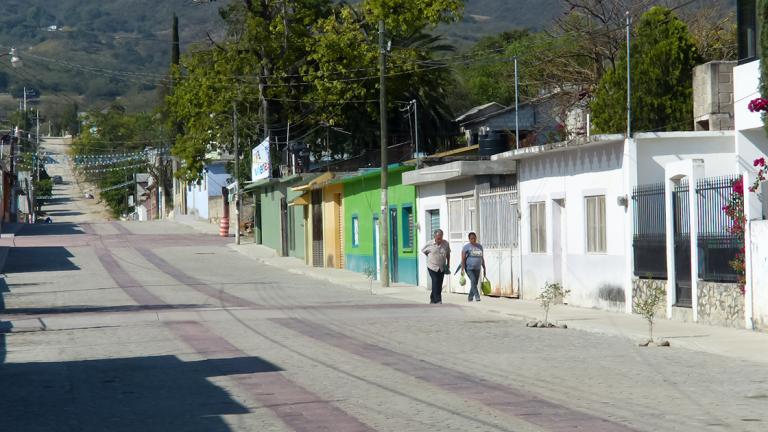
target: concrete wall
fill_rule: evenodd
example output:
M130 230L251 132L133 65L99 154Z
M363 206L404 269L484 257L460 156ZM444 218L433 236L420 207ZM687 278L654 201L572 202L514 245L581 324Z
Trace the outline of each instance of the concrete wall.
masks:
M732 130L734 126L734 95L733 69L737 62L728 62L716 61L695 67L693 73L693 88L694 122L695 130Z
M432 240L433 236L428 227L429 222L428 211L433 210L438 210L440 214L440 218L443 231L447 231L447 220L448 216L447 203L445 196L445 183L440 182L417 187L417 208L419 213L418 218L419 221L417 233L418 244L420 249L428 242ZM419 285L425 288L430 288L430 277L429 279L426 263L426 256L420 252L418 255L418 277ZM449 289L450 278L445 278L444 283L444 289Z
M644 184L664 182L664 166L671 162L689 159L699 158L704 160L705 177L732 175L737 173L737 160L734 132L688 132L666 133L649 133L637 134L637 180L640 185Z
M519 193L521 209L522 296L529 299L536 297L546 282L560 281L564 287L571 290L568 303L580 306L624 310L624 293L627 288L625 250L626 242L625 207L617 205L617 197L626 195L622 167L623 143L610 143L588 148L578 148L521 160L519 173L520 177ZM586 253L586 221L585 196L604 195L606 206L606 254ZM546 253L532 253L530 231L530 203L546 202ZM564 201L565 205L560 218L559 202ZM562 254L559 260L554 252L556 245ZM559 245L555 239L557 230L561 233Z
M746 306L752 308L753 320L756 327L764 330L768 330L768 241L768 221L763 220L750 222L750 229L753 237L756 241L751 242L751 257L753 284L752 304Z
M205 182L201 182L201 184L191 184L187 186L187 201L188 213L195 216L200 219L209 220L209 208L207 184Z
M739 65L734 68L734 104L735 126L735 130L744 130L758 128L762 127L763 123L761 113L751 113L748 109L748 105L751 100L759 97L760 68L759 61L755 61L745 64Z

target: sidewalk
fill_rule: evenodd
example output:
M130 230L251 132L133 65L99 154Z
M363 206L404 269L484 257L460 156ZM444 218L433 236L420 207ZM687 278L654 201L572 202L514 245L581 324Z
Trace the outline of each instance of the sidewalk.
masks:
M705 325L672 321L661 319L655 324L654 335L669 340L673 348L682 348L754 362L768 364L768 334L741 329L724 328ZM647 337L647 322L639 316L601 310L559 305L550 310L550 319L554 322L565 323L572 329L627 338L629 342L634 343ZM251 243L238 245L228 244L230 248L262 263L295 273L327 281L353 289L367 291L371 288L371 281L364 275L345 270L309 267L299 259L276 256L275 250ZM487 297L478 303L468 303L465 294L443 294L444 303L455 304L521 320L520 325L525 321L542 317L542 311L535 301ZM374 294L415 302L428 302L428 294L424 288L405 284L394 284L389 288L381 288L374 280L373 287ZM530 331L563 331L559 330L532 329Z

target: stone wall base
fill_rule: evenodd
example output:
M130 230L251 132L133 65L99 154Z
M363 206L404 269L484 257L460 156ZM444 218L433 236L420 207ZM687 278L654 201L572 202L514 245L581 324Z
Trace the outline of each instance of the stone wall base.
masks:
M745 324L745 318L744 314L745 306L744 296L741 292L738 285L734 283L723 283L699 281L698 286L698 322L718 326L743 328Z

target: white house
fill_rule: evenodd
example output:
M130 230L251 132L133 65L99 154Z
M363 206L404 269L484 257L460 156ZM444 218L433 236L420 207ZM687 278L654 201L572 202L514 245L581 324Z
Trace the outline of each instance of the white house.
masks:
M648 277L668 287L667 316L675 318L731 325L742 319L736 312L741 296L723 257L735 250L722 210L734 181L741 172L743 155L737 154L734 131L704 131L698 132L641 133L629 140L620 135L593 136L589 139L520 149L493 156L494 160L517 160L520 212L521 298L534 299L547 283L559 283L571 291L567 301L574 305L632 312L632 298L638 295ZM689 179L696 187L696 194L689 194L686 183ZM726 308L719 306L724 299L715 293L727 293ZM690 179L679 174L691 169Z
M754 160L768 153L768 140L761 113L748 111L748 102L761 96L759 88L760 80L760 42L758 38L760 25L758 18L762 15L758 9L762 2L738 0L737 4L739 63L734 69L735 142L736 150L739 155L738 163L741 171L748 179L747 183L752 183L756 175ZM745 192L745 215L748 221L745 238L746 264L746 283L744 296L745 310L745 323L747 328L768 329L768 251L764 245L768 236L768 221L764 220L767 184L763 183L758 194Z
M226 187L231 176L226 170L226 161L218 161L209 163L204 166L202 178L198 183L191 183L187 185L186 197L187 209L188 214L196 216L197 218L215 222L216 219L220 218L223 211L222 188Z
M444 230L444 238L449 241L452 252L452 274L459 265L461 248L467 243L469 232L476 232L479 242L484 245L487 274L496 295L516 297L518 289L516 263L516 230L511 230L504 221L517 214L515 160L492 161L488 160L464 160L419 169L403 173L403 184L417 185L417 207L419 214L418 244L426 244L438 228ZM469 293L469 284L463 287L459 285L457 277L452 275L444 280L444 287L448 292ZM426 287L430 279L427 274L425 255L419 254L419 280Z

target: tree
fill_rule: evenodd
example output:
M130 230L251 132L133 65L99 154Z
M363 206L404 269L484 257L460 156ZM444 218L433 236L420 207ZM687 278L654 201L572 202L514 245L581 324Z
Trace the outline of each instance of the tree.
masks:
M669 8L653 7L641 17L636 30L637 35L632 42L632 114L633 130L650 131L690 130L692 126L692 73L694 67L700 63L700 57L694 41L685 24ZM591 106L593 113L595 128L602 132L621 132L626 130L626 60L626 55L622 54L615 69L607 72L601 80Z

